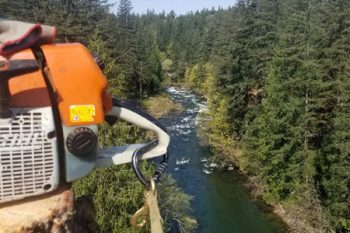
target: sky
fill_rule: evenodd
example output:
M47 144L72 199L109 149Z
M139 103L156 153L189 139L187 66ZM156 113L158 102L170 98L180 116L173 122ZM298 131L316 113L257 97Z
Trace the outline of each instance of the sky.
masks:
M177 16L178 15L187 13L191 11L202 10L200 9L206 8L210 9L214 6L216 8L218 7L227 8L227 7L235 4L236 0L131 0L134 8L134 12L142 14L142 13L146 13L147 9L155 10L156 14L162 12L163 10L168 13L172 10L174 10Z

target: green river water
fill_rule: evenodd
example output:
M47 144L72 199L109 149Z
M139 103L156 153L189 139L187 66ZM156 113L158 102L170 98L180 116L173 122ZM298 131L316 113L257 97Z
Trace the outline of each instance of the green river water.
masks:
M284 225L279 222L274 215L265 211L258 207L258 203L252 200L240 174L236 170L216 172L213 168L210 168L210 163L206 161L210 154L209 148L201 145L198 138L196 129L198 121L197 114L205 109L206 105L205 102L191 92L182 90L175 88L168 88L167 91L174 101L181 103L184 107L184 111L180 113L172 115L162 120L167 127L172 137L172 141L170 149L171 157L169 168L169 172L177 181L184 191L193 197L192 203L193 214L198 222L199 226L196 233L281 233L286 232Z

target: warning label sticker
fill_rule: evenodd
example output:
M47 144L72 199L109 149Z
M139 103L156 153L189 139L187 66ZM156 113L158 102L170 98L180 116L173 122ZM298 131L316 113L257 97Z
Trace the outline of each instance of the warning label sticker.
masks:
M93 122L95 118L95 105L73 105L71 106L70 107L70 121L73 122Z

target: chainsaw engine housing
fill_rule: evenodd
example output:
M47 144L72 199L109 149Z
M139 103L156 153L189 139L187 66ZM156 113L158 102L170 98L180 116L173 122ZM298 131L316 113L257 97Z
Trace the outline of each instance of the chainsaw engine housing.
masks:
M54 135L55 129L52 111L50 107L42 107L40 108L12 108L13 117L9 119L0 119L0 181L1 185L0 192L0 202L4 202L16 199L20 199L28 196L37 195L51 191L56 188L59 183L58 154L57 139Z
M138 166L138 160L163 156L163 160L156 170L154 177L158 179L164 173L168 157L167 151L170 140L165 128L155 119L140 109L130 101L122 101L111 97L107 90L107 80L92 56L82 44L59 44L45 45L35 49L24 50L12 56L10 60L0 64L0 204L46 193L53 191L62 183L68 183L81 178L87 175L96 168L111 166L126 163L131 163L136 175L143 184L148 184ZM98 125L104 123L106 118L110 125L120 119L155 133L157 139L145 144L134 144L108 148L98 148Z
M105 112L109 111L111 107L111 99L107 92L107 82L102 72L86 48L80 44L42 45L40 52L43 57L40 62L31 49L25 50L13 56L9 61L37 60L38 64L42 62L43 68L36 71L11 77L8 82L10 94L9 108L12 116L0 119L0 203L6 202L53 191L62 182L70 182L85 176L93 170L96 164L97 138L97 125L104 121Z

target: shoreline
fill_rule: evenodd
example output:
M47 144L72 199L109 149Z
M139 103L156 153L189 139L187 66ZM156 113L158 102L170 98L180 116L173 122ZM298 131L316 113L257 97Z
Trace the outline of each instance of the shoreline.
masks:
M243 155L241 147L236 145L235 153L226 154L222 153L225 158L227 165L228 163L233 164L238 175L240 175L244 184L249 191L251 197L262 211L273 216L285 228L286 232L295 233L325 233L325 230L314 227L311 222L307 221L307 211L299 206L283 203L270 203L263 198L263 185L259 183L256 177L249 176L243 169ZM173 101L165 92L161 94L151 97L146 100L142 101L142 105L149 113L157 118L163 118L172 113L181 112L183 109L182 105ZM171 86L191 91L204 98L206 98L199 93L192 90L184 84L180 84L176 85L167 85L167 88ZM208 135L207 134L206 130L202 130L202 134ZM215 147L214 145L210 145L211 147Z
M252 199L257 202L259 208L263 211L274 215L274 217L286 227L286 232L291 233L327 233L327 227L319 227L311 222L307 220L309 216L309 212L301 206L291 204L283 203L270 203L263 198L263 185L259 183L257 177L249 176L244 170L242 164L242 152L240 152L240 156L231 155L227 156L223 155L229 162L226 162L225 167L229 164L233 164L236 171L242 178L245 185L249 191Z
M232 144L228 145L220 145L219 151L221 151L220 156L213 157L214 159L223 158L224 163L222 164L225 166L233 165L238 174L241 176L245 185L249 191L252 199L257 202L258 205L261 210L270 214L273 214L275 218L285 226L286 232L293 233L325 233L330 232L325 222L322 227L318 227L317 222L312 222L308 220L310 210L309 210L302 206L285 203L269 203L263 196L263 185L259 182L257 177L250 176L244 169L244 159L243 150L239 142L237 142L232 139ZM205 139L210 147L215 148L215 146L210 142L205 120L203 120L204 129L200 130L202 135L207 138ZM196 91L191 90L187 85L181 84L177 86L182 89L189 90L206 99L204 96ZM210 114L205 113L198 116L204 119ZM228 146L231 148L226 148Z
M150 114L154 117L158 119L163 118L170 114L175 113L182 112L183 110L183 106L179 103L175 103L163 90L162 93L154 96L152 96L142 101L141 102L141 106Z

